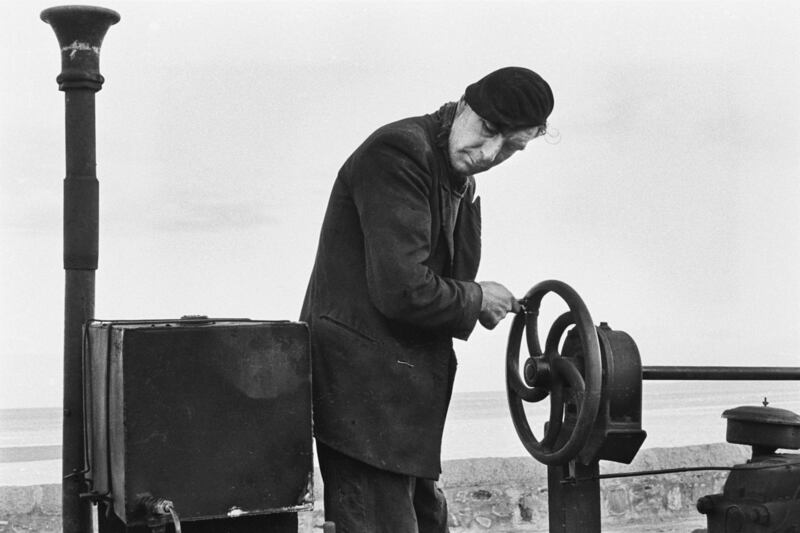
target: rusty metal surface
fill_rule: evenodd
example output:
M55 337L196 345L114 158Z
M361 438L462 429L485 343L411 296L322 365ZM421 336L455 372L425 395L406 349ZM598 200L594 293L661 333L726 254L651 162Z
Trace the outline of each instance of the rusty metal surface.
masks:
M602 390L601 407L586 446L581 451L579 457L584 465L599 459L629 464L637 454L646 437L646 433L642 428L642 393L641 360L637 345L631 337L623 331L611 329L604 321L597 329L601 344L604 382Z
M800 449L800 416L789 410L765 406L740 406L723 412L722 417L727 419L726 442L755 446L762 450L774 451L779 448L788 449Z
M721 417L732 420L755 422L784 426L791 426L800 428L800 415L786 409L761 405L759 406L741 406L724 411Z
M722 493L701 497L697 503L698 512L707 515L708 533L763 533L792 532L800 530L800 500L798 496L800 489L800 454L769 454L755 457L747 463L734 467L725 484ZM774 468L763 468L770 465Z
M93 322L88 328L87 389L90 443L90 477L98 496L109 491L114 512L129 526L145 523L139 504L144 495L172 500L183 522L282 513L308 508L313 503L312 480L310 357L307 328L302 323L253 321L221 322L212 321L202 323L160 322Z
M550 533L600 533L601 527L600 483L597 477L599 472L599 461L595 460L586 466L576 461L566 465L548 465L548 517Z
M62 529L65 533L92 532L89 502L79 500L79 494L85 490L81 470L84 453L81 378L82 329L85 322L92 318L94 311L95 272L98 259L98 185L95 166L95 93L101 89L104 80L99 71L100 47L108 28L120 19L117 13L107 9L84 6L62 6L43 10L40 18L54 29L61 52L61 72L57 78L59 89L65 92L65 120L66 174L63 187L64 220L63 255L65 274L64 369L64 412L62 442L62 471L65 479L62 485Z
M42 20L53 27L60 46L62 71L57 80L60 89L86 88L96 91L100 90L104 80L99 71L99 57L101 45L109 27L119 22L120 16L117 12L102 7L70 5L45 9L40 16Z

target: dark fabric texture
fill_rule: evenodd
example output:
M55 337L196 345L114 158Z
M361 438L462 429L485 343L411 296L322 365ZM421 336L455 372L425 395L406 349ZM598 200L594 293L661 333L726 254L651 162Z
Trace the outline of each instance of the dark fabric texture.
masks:
M318 442L317 449L324 489L325 520L335 523L337 533L448 533L447 522L448 517L446 499L435 481L381 470L346 456Z
M482 296L480 286L474 282L480 258L480 203L474 199L474 180L453 175L445 149L435 141L441 137L446 117L454 114L453 102L433 114L401 120L378 129L344 163L333 186L321 232L316 258L300 318L310 326L313 360L314 426L316 438L334 449L380 469L425 478L438 479L442 432L457 364L451 338L467 339L477 322ZM453 186L467 186L456 217L451 217Z
M464 97L467 104L480 116L489 121L502 130L514 130L539 126L546 126L546 122L553 109L554 101L552 90L546 81L533 71L520 67L506 67L493 72L466 88Z

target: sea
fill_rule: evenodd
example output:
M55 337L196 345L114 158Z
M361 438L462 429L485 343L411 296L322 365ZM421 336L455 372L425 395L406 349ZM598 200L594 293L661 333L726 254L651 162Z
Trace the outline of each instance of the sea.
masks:
M727 409L742 405L761 405L766 401L768 405L800 413L800 383L793 381L645 381L643 385L642 426L647 433L643 448L668 447L724 442L726 426L722 413ZM59 483L61 475L60 447L62 418L60 408L0 409L0 485L26 485ZM484 392L464 392L454 394L444 432L442 455L443 460L489 457L515 457L528 455L514 430L504 390ZM549 415L549 400L526 406L526 415L535 434L541 438L541 430Z

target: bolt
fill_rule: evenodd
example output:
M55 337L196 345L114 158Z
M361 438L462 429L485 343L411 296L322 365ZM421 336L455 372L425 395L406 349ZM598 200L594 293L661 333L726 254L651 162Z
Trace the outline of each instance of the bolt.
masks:
M709 514L713 512L714 508L714 503L713 499L709 496L704 496L699 499L696 505L698 511L702 514Z
M770 521L770 517L768 509L759 506L751 509L748 513L748 518L753 522L757 524L763 525L767 525Z

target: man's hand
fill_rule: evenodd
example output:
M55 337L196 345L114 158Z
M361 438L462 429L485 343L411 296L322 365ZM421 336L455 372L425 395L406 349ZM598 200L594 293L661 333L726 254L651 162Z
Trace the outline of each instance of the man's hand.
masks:
M506 316L509 311L515 312L519 312L520 308L519 304L514 296L506 287L501 284L496 282L489 281L487 282L479 282L483 293L479 322L486 328L492 330Z

